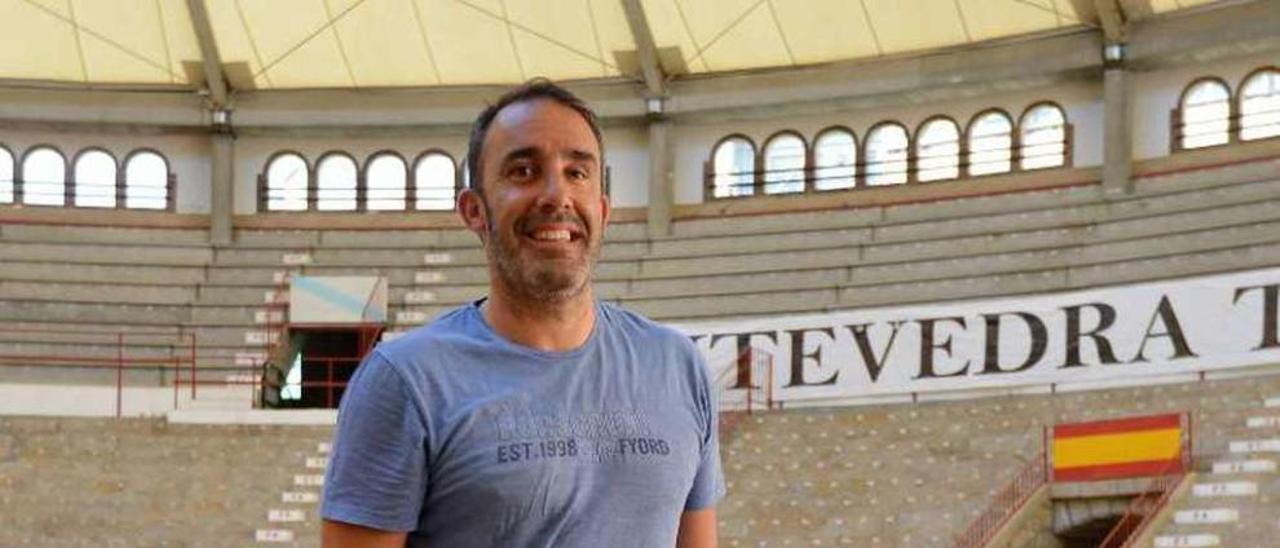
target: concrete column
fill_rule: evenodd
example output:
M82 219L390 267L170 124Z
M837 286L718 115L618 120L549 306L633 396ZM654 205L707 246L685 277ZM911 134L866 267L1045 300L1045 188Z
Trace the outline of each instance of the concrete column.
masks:
M1117 193L1130 193L1133 189L1131 178L1132 147L1131 128L1131 115L1129 105L1128 73L1123 66L1116 64L1106 68L1104 72L1104 116L1105 120L1103 142L1103 188L1108 194Z
M649 144L650 174L647 213L647 232L650 239L664 238L671 235L671 212L673 205L673 188L670 137L671 124L669 120L656 119L649 122Z
M234 193L234 136L229 133L218 132L211 135L211 158L212 162L210 208L210 242L216 245L228 245L232 243L233 235Z

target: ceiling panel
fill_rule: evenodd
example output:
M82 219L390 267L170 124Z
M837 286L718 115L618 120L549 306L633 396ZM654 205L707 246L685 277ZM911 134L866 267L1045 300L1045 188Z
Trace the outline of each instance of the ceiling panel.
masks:
M620 0L590 0L589 4L602 51L605 59L611 67L611 72L617 73L615 52L636 51L637 46L632 35L621 4Z
M659 49L668 48L677 48L680 53L680 58L687 61L699 49L694 43L692 35L678 5L675 0L641 0L656 45ZM689 63L687 69L692 72L706 72L707 68L700 58Z
M221 59L224 65L246 64L251 74L259 76L253 78L253 86L260 88L270 88L271 84L266 75L260 74L262 61L256 53L236 2L229 0L204 0Z
M454 0L418 0L428 42L432 49L443 82L448 85L521 82L527 78L517 62L512 45L513 39L505 23L481 3L470 1L465 3Z
M536 75L567 79L619 76L618 53L623 52L630 78L640 78L631 53L636 49L620 0L205 0L226 74L235 87L379 87L514 83ZM699 73L830 62L912 52L1080 25L1096 26L1092 0L640 0L667 70ZM0 78L87 82L194 85L204 78L195 71L196 82L188 82L189 70L202 59L184 0L0 0ZM1117 0L1136 19L1209 4L1212 0Z
M759 2L756 6L739 18L732 21L709 41L701 43L704 50L702 54L707 66L712 70L734 70L772 66L783 66L793 64L782 35L765 2Z
M774 2L773 7L796 62L802 64L828 62L843 59L872 56L879 54L876 43L860 2L826 0L809 2Z
M563 70L568 74L561 78L580 78L603 77L617 72L610 68L613 62L610 56L605 56L598 38L598 30L588 0L564 0L553 2L542 0L507 0L506 5L506 19L510 22L521 61L529 75L552 76Z
M965 43L969 41L953 0L862 0L868 11L871 23L884 55Z
M1042 0L957 0L956 2L971 41L979 41L1005 37L1079 24L1072 13L1058 13L1050 1Z
M169 44L167 34L171 31L177 34L174 39L191 41L194 37L189 23L186 28L167 29L160 2L102 2L91 0L78 0L73 3L75 18L80 30L81 45L84 49L87 72L90 80L109 82L154 82L185 83L186 78L180 66L175 66L168 52Z
M344 52L359 86L423 86L441 83L428 51L411 2L368 1L352 10L335 25Z
M274 64L269 64L265 70L273 86L279 88L330 87L350 87L356 84L339 48L332 28L326 28L314 37L299 44L286 55L279 57Z
M64 21L60 12L52 11L18 0L0 0L0 34L8 45L0 48L0 76L7 78L64 81L84 81L85 76L82 68L75 34L71 26Z

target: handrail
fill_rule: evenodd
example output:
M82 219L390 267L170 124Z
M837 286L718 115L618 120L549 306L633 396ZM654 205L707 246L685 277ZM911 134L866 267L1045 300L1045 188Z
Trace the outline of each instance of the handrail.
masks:
M1117 523L1099 545L1099 548L1126 548L1131 546L1154 518L1161 508L1163 508L1186 476L1185 472L1169 472L1178 462L1170 462L1162 472L1152 480L1147 489L1133 499Z
M748 347L739 352L735 359L722 368L711 382L718 392L717 399L722 402L727 393L734 387L725 385L734 383L726 382L730 377L734 377L746 369L745 410L748 414L753 412L758 404L762 404L764 409L773 409L776 403L773 397L773 379L774 375L772 354L752 347ZM762 386L756 387L757 378L764 381ZM761 397L757 398L757 392L761 392Z
M33 367L115 370L115 417L120 418L123 414L124 374L126 370L161 370L172 367L172 382L174 389L174 408L177 409L182 367L189 362L193 373L192 381L193 389L195 384L196 338L195 333L132 333L127 331L109 332L98 330L86 330L30 329L11 327L0 327L0 333L13 333L75 336L81 339L73 342L84 344L96 344L114 348L113 355L5 353L0 353L0 367ZM125 350L146 347L151 348L168 343L170 356L130 356ZM144 343L134 342L127 339L166 337L166 341ZM91 340L98 336L103 340ZM190 354L186 353L189 344Z
M1167 503L1184 479L1194 463L1192 454L1194 435L1194 425L1190 413L1183 413L1187 425L1181 440L1181 459L1171 461L1153 478L1147 489L1140 493L1130 502L1121 518L1099 545L1100 548L1129 548Z
M1047 482L1047 452L1043 448L1006 486L994 496L986 508L969 526L964 532L956 536L953 546L957 548L976 548L985 545L1026 503L1036 491Z

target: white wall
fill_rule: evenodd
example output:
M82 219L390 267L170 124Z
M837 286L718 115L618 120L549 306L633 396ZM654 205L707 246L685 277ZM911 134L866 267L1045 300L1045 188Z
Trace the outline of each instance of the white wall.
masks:
M210 147L208 138L201 135L174 135L130 133L102 133L16 129L0 128L0 145L7 147L15 157L15 163L19 163L27 150L42 145L50 145L57 149L66 157L68 180L73 176L75 156L84 149L92 147L104 149L116 158L118 169L124 170L123 161L128 154L140 148L150 148L159 152L169 161L169 169L177 178L176 210L180 213L208 213L210 208Z
M872 124L885 120L896 120L914 131L923 120L935 114L947 115L964 125L978 111L997 106L1017 117L1030 103L1048 99L1063 106L1074 129L1073 165L1079 167L1100 166L1102 159L1104 108L1100 73L1096 79L1044 83L1041 87L958 99L934 100L917 95L885 99L879 107L840 109L836 106L816 114L789 116L753 113L751 119L719 117L712 121L677 121L671 134L676 204L701 203L703 166L717 140L731 133L746 133L760 147L771 134L784 129L798 130L810 142L819 130L837 124L853 128L860 141ZM0 142L20 159L24 151L37 144L52 144L70 158L90 145L108 150L119 159L139 147L155 148L165 155L178 181L177 211L181 213L209 213L210 155L209 139L202 135L147 134L143 131L32 130L19 127L0 128ZM451 128L434 135L417 137L343 137L239 136L235 142L235 213L252 215L256 210L257 177L273 152L296 149L314 163L325 151L342 150L353 154L361 164L377 151L394 150L410 162L427 149L442 149L461 162L466 152L466 128ZM1170 155L1170 114L1186 84L1201 76L1222 76L1236 91L1242 78L1257 67L1280 64L1280 55L1256 54L1149 70L1135 70L1130 77L1134 160L1143 160ZM615 207L642 207L647 204L649 177L648 138L645 127L616 125L604 130L613 183L613 198Z
M1033 90L946 101L852 110L837 110L819 115L796 116L783 118L676 125L674 164L676 185L675 202L685 204L702 202L703 165L710 157L713 146L722 138L732 133L741 133L751 138L759 149L773 133L786 129L798 131L810 145L819 131L836 124L851 128L857 136L860 154L863 139L870 128L881 121L895 121L904 124L910 132L915 132L919 125L934 115L948 115L964 128L975 115L989 108L1000 108L1016 119L1030 105L1045 100L1056 102L1064 108L1069 122L1075 126L1074 156L1073 165L1079 167L1100 165L1102 160L1101 141L1103 113L1101 100L1102 92L1101 83L1062 83Z
M1170 141L1171 113L1178 105L1178 101L1184 89L1194 80L1208 76L1219 77L1228 83L1234 98L1245 77L1254 70L1266 66L1280 66L1280 53L1242 56L1206 64L1189 65L1152 71L1133 73L1131 80L1131 103L1134 140L1133 156L1135 160L1155 158L1170 155L1172 150Z
M373 154L389 150L400 154L411 165L420 154L433 149L446 151L462 169L467 149L468 134L461 132L439 136L386 138L382 137L241 137L236 140L235 149L236 164L235 175L235 213L240 214L253 214L257 208L257 177L265 170L267 161L277 152L291 150L302 154L314 170L316 161L324 154L333 151L343 151L353 156L361 169ZM621 127L603 130L603 135L607 149L607 160L612 172L614 207L642 206L647 203L648 170L647 134L643 128Z

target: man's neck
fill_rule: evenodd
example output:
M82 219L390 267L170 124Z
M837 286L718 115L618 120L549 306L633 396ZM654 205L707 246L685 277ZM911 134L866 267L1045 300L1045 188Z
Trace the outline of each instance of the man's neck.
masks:
M593 294L589 286L578 295L560 302L529 302L515 298L492 286L490 294L481 306L481 313L495 332L507 339L521 345L545 351L568 351L579 347L586 342L594 327L596 317Z

